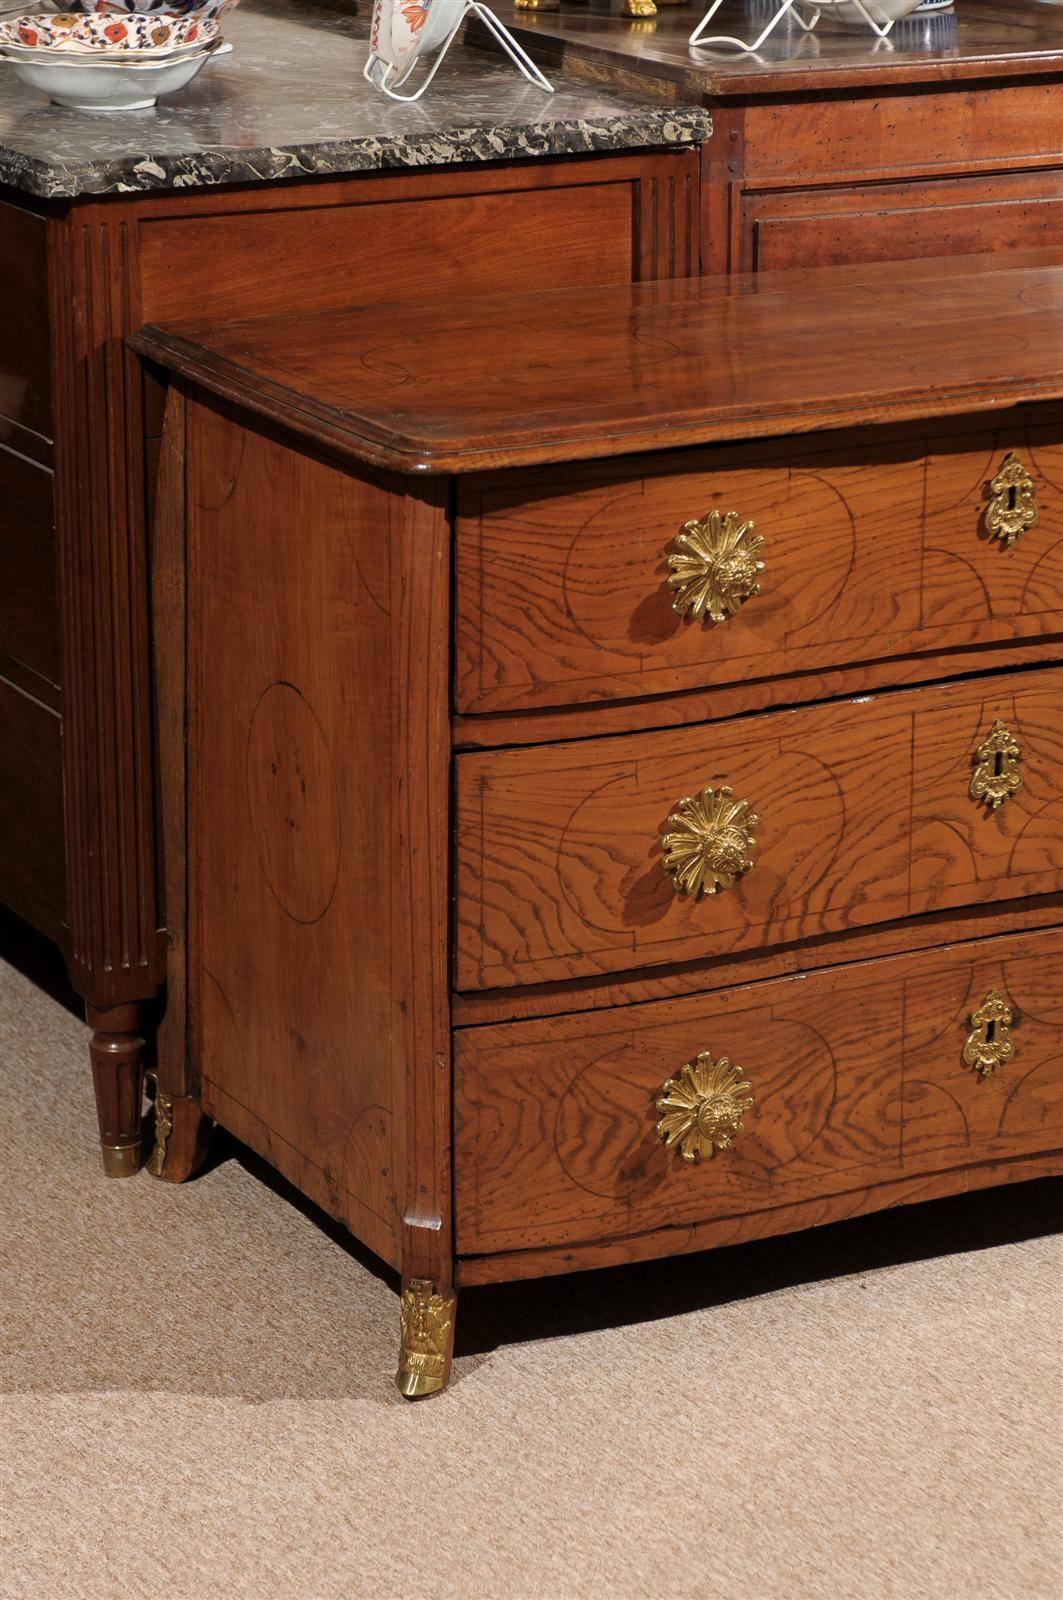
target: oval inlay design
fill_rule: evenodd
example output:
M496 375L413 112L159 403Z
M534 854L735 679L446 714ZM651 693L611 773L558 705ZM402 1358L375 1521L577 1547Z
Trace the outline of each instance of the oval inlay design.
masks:
M262 871L276 900L289 917L304 925L318 921L330 906L338 880L341 852L341 827L338 788L334 764L322 726L304 696L291 684L276 681L265 690L255 708L248 732L246 768L248 803L255 845Z

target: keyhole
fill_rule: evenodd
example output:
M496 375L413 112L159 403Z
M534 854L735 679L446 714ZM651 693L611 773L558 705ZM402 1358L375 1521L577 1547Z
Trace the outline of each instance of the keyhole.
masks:
M994 1020L989 1020L986 1026L986 1043L992 1043L994 1039L996 1023Z
M1008 508L1013 511L1017 508L1017 487L1011 484L1008 488Z
M1001 776L1003 769L1003 752L997 751L994 757L994 772L996 776Z

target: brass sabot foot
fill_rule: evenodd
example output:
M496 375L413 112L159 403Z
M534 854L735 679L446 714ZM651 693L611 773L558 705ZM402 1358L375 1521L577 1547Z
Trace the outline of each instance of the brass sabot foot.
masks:
M111 1178L120 1178L136 1176L140 1168L141 1148L139 1141L131 1144L113 1145L101 1145L101 1152L105 1174Z
M441 1391L445 1385L442 1377L432 1377L400 1369L395 1380L399 1391L405 1398L413 1400L422 1398Z
M411 1279L404 1282L400 1302L400 1355L396 1383L400 1393L407 1399L417 1399L442 1391L449 1379L453 1348L456 1294L439 1294L429 1279Z

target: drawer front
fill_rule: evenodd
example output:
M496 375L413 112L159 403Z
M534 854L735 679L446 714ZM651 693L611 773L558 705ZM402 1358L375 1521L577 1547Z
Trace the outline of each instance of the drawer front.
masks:
M459 489L456 564L456 706L463 713L506 711L663 693L1053 631L1063 621L1063 422L1033 426L1014 421L1004 427L872 443L866 431L783 452L760 445L652 457L630 467L553 470L472 481ZM1006 544L986 529L994 480L1011 453L1028 475L1037 522ZM669 587L685 523L701 524L685 537L693 587L687 592Z
M693 997L523 1023L459 1030L455 1046L457 1247L460 1253L483 1253L628 1235L784 1205L953 1166L1053 1150L1063 1141L1063 933L1052 930L860 964ZM1010 1013L1010 1023L991 1000L996 1020L988 1049L982 1007L995 992ZM667 1114L673 1142L666 1145L657 1128Z
M59 684L59 636L53 484L51 472L0 445L0 652L55 686Z
M921 175L932 175L935 168L963 171L1007 171L1013 162L1059 164L1059 79L995 85L989 98L983 85L955 86L931 94L924 89L885 95L877 86L873 93L851 98L818 97L800 102L765 100L747 108L744 123L744 177L751 188L789 178L807 186L818 178L835 183L846 174L858 179L888 177L917 168Z
M777 712L690 728L457 756L456 981L458 989L490 988L604 973L764 946L937 909L1050 891L1063 880L1063 673L1054 669ZM676 871L753 863L715 891L682 893L666 869L662 835L694 842L671 852ZM703 821L679 802L709 790ZM1001 747L978 756L999 719ZM731 821L721 809L740 800L750 809ZM995 808L987 792L1001 784L1007 792ZM982 799L970 793L978 770ZM1008 736L1019 742L1017 764ZM1018 788L1007 775L1017 765Z

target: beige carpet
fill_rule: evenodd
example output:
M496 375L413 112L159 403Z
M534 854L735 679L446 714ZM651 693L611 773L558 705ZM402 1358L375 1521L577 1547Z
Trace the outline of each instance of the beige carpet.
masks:
M20 973L5 967L1 980L4 1117L4 1600L109 1600L113 1597L425 1600L622 1600L694 1597L735 1600L1059 1600L1060 1259L1047 1185L1027 1185L690 1260L464 1296L453 1384L447 1396L411 1407L390 1388L397 1318L394 1290L255 1163L234 1150L184 1190L141 1178L110 1184L98 1173L83 1026Z

